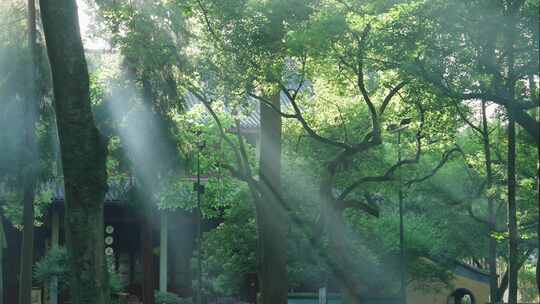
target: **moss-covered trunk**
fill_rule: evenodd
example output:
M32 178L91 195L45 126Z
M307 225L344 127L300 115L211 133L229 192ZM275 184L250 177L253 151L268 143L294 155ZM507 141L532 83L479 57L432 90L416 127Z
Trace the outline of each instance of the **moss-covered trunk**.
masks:
M33 206L35 182L35 177L30 173L24 173L25 177L23 179L23 223L24 227L23 232L23 240L21 250L20 278L19 299L19 304L31 304L32 278L33 257L34 249L34 206Z
M286 208L280 204L278 196L281 192L281 116L273 110L267 106L261 106L260 176L261 184L261 199L256 202L258 237L258 273L260 284L262 304L287 304L287 242L288 220ZM276 108L280 108L280 96L278 92L271 100Z
M25 101L24 110L25 127L24 134L24 155L22 165L23 207L23 240L21 252L19 304L31 304L32 278L32 271L34 251L34 199L37 173L35 169L37 161L37 139L35 135L35 126L37 119L37 110L38 98L36 82L37 80L37 56L36 33L36 10L34 0L28 0L28 8L27 21L29 33L28 38L28 44L30 63L28 70L28 95Z
M100 304L109 302L107 275L104 251L103 228L103 203L106 190L106 144L95 125L92 113L89 92L89 77L81 39L76 5L75 0L40 0L41 12L47 48L52 74L55 99L54 105L58 129L65 188L66 210L65 224L66 230L66 244L69 254L69 266L71 271L69 292L72 304Z

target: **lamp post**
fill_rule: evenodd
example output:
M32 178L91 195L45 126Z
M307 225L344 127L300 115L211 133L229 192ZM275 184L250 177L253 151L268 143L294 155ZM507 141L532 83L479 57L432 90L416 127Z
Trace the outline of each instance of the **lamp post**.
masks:
M202 304L202 255L201 251L202 233L202 219L201 200L201 196L204 190L201 184L200 165L200 154L201 150L205 147L205 142L201 138L202 131L198 131L197 134L197 177L195 186L197 194L197 211L198 215L197 232L198 269L198 277L197 300L197 304Z
M407 303L406 276L406 269L405 244L404 234L403 205L403 201L404 197L402 187L401 174L398 173L398 189L399 211L399 228L400 250L400 296L403 304ZM401 151L400 147L401 141L401 132L407 128L411 121L411 118L403 118L398 126L395 124L389 125L388 129L392 133L397 133L397 149L398 163L401 162Z

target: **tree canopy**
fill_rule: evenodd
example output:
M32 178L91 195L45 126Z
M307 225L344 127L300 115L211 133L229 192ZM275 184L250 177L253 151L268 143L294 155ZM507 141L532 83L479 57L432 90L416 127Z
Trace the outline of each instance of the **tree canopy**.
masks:
M55 184L65 183L69 242L67 247L69 270L103 277L91 282L101 292L84 292L85 279L70 278L73 303L108 303L108 274L101 247L89 253L90 243L102 240L103 205L107 185L129 185L129 207L138 211L143 233L152 238L152 210L192 215L192 245L186 247L189 288L199 291L180 295L202 303L213 297L249 298L251 278L256 276L260 303L286 303L289 291L314 291L324 286L340 293L343 303L359 303L367 297L403 298L407 289L431 294L454 285L458 265L466 265L489 275L490 301L500 301L508 289L508 302L537 301L540 287L539 252L539 154L540 123L539 2L534 0L468 1L329 0L85 1L95 26L79 29L75 0L62 1L69 15L46 0L40 0L35 54L21 37L31 32L24 20L27 8L21 1L10 0L0 9L0 83L0 143L0 200L2 217L21 230L24 171L37 175L34 192L35 226L45 221ZM35 166L26 161L25 127L34 132L37 146ZM84 51L78 43L80 34L107 41L101 48ZM158 270L145 267L144 303L155 301L150 273ZM144 251L143 265L152 264L152 239ZM37 108L38 119L33 123L25 111L25 105ZM197 175L205 178L204 192L192 183ZM38 74L28 78L31 68Z

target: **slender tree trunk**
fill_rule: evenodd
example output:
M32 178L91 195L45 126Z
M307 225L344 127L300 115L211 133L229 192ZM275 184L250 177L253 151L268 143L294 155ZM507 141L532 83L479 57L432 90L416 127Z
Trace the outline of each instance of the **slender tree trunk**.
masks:
M538 148L538 162L537 167L538 165L537 180L537 188L538 194L537 192L538 198L538 220L537 231L538 247L537 245L538 251L537 257L536 272L536 282L539 296L540 294L540 147L536 147Z
M501 279L501 281L498 287L497 292L495 298L495 302L499 303L503 301L503 298L504 294L508 288L509 278L509 272L508 267ZM524 264L529 256L531 252L530 251L526 251L520 258L517 268L520 269Z
M65 190L66 208L65 224L66 230L66 244L69 255L70 282L69 289L72 304L102 304L110 301L104 252L103 203L106 190L106 142L97 129L92 115L89 92L89 77L81 39L76 5L75 0L40 0L41 13L52 74L55 99L54 105L56 114L60 143Z
M518 234L517 219L516 215L517 211L516 202L516 165L515 167L516 152L515 139L516 141L515 127L515 123L512 118L510 118L508 128L508 220L509 242L509 293L508 304L517 304L518 276Z
M508 226L509 238L508 253L509 283L508 304L517 304L518 288L519 257L518 244L519 239L517 221L516 190L516 121L520 122L523 128L527 127L520 119L516 112L512 103L511 105L507 107L508 119L508 147L507 164L508 176L507 180L508 192ZM508 15L506 27L504 28L506 36L505 47L508 71L506 77L506 85L504 89L507 96L510 100L514 100L515 96L516 77L515 68L515 49L514 51L515 36L513 32L517 27L517 23L520 7L517 2L510 4L506 12ZM536 122L536 133L535 138L538 143L538 122Z
M37 52L36 37L36 10L34 0L28 0L28 27L29 29L28 42L30 57L29 75L28 84L29 85L28 96L25 101L24 114L26 120L25 129L24 149L25 151L22 174L23 194L23 241L21 251L20 286L19 293L19 304L31 304L32 280L32 272L34 249L34 194L37 174L35 171L35 167L37 160L37 148L35 132L36 114L38 96L36 87L37 75L37 60L36 56Z
M536 282L539 296L540 294L540 145L537 145L537 186L538 216L537 223L538 221L537 230L537 235L538 245L537 247L539 251L537 255L536 274ZM532 98L540 98L540 95L538 89L534 80L534 76L530 74L529 78L530 94ZM540 122L540 107L538 107L536 111L536 119Z
M503 301L504 294L508 288L508 268L503 275L501 279L501 282L499 287L498 288L495 298L495 303L498 303Z
M136 166L134 170L137 177L138 185L136 191L140 212L143 273L142 300L144 304L155 304L155 293L156 284L154 274L153 245L153 218L152 214L155 204L152 194L155 192L157 180L159 179L159 172L154 162L158 158L152 158L154 155L152 149L156 149L160 143L159 141L152 141L158 138L153 138L148 141L154 145L150 147L141 148L146 150L134 152ZM142 92L144 100L150 110L154 99L155 93L147 72L142 72ZM159 135L155 131L155 120L151 119L145 123L147 128L146 138ZM156 118L152 112L153 119Z
M492 192L491 189L493 186L493 177L491 155L491 151L487 117L486 110L486 102L482 100L482 127L483 147L485 158L486 180L488 207L489 237L488 260L490 276L489 280L490 286L490 297L493 301L496 297L498 289L497 260L497 241L492 235L495 230L496 220L496 215Z
M260 201L256 202L258 237L258 267L262 304L286 304L288 288L287 283L287 244L288 216L285 206L282 206L275 192L281 193L281 116L269 107L261 104L261 131L260 154L260 176L262 188ZM273 105L279 109L280 105L280 96L277 92L272 99Z
M203 191L203 186L201 185L200 166L200 151L201 147L199 147L199 151L197 153L197 179L196 183L197 199L197 239L196 243L197 249L197 281L198 279L197 288L197 304L206 304L206 296L203 296L203 282L202 251L202 225L203 215L201 207L201 202Z

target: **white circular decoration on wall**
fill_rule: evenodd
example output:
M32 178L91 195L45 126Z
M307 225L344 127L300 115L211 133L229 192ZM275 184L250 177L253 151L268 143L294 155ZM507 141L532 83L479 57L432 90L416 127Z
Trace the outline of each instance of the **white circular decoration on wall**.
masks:
M106 245L110 245L112 244L114 240L112 236L107 236L105 239L105 243Z
M106 225L105 232L108 234L112 234L114 231L114 227L110 225L108 225L107 227Z

